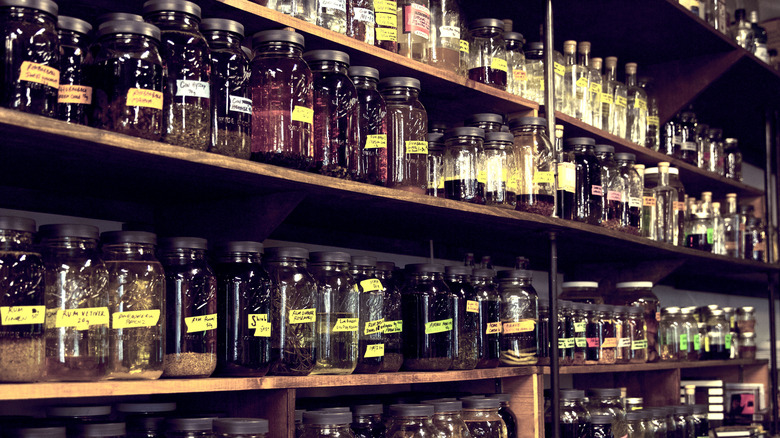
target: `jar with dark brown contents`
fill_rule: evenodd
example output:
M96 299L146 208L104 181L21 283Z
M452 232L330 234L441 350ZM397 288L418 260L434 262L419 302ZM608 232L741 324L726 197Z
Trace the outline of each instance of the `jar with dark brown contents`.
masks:
M397 0L374 0L375 26L375 36L374 45L394 53L398 53L398 23L397 19L398 11Z
M401 309L401 289L394 275L395 264L391 262L379 261L376 266L376 277L382 282L383 290L383 316L384 320L383 329L385 349L385 355L381 370L383 372L395 372L399 370L403 364L402 341L403 323Z
M467 127L459 127L448 130L444 135L446 145L443 158L444 172L445 197L449 199L479 204L485 204L484 192L478 190L478 152L483 150L484 132L481 128Z
M443 133L433 132L429 132L427 136L428 142L428 153L427 158L428 178L426 195L442 198L446 198L445 189L444 166L444 156L445 146Z
M572 365L574 361L575 346L574 327L574 313L572 308L573 302L559 300L559 309L557 321L558 333L559 365L563 366Z
M215 369L217 362L217 285L216 276L206 260L207 240L193 237L174 237L165 239L160 244L161 261L165 270L166 288L166 349L164 377L208 377Z
M585 334L587 343L585 354L585 365L595 365L599 363L601 350L603 318L600 318L597 309L597 305L590 304L586 304L585 308L587 319Z
M232 20L209 18L201 21L200 28L211 49L212 70L211 97L213 104L211 119L212 129L209 151L233 157L250 159L251 137L252 103L249 85L250 72L248 58L242 49L241 42L244 36L244 25Z
M201 17L201 8L194 3L184 0L149 0L144 3L143 11L145 20L157 26L161 31L161 54L166 67L166 79L163 95L164 132L162 140L171 144L204 151L208 149L211 139L211 56L208 44L198 28Z
M476 269L473 273L473 284L479 306L479 320L477 337L478 353L479 360L476 368L494 368L499 365L500 349L501 315L501 297L495 285L495 271L490 269Z
M516 210L548 216L553 214L556 190L554 168L554 159L553 150L546 127L547 123L546 119L537 117L522 117L510 120L510 128L515 137L514 142L514 174L509 176L508 191L515 189L516 197Z
M589 306L589 304L575 302L572 306L572 320L574 344L574 353L572 365L585 365L587 348L587 340L586 331L588 320L586 306Z
M91 32L92 26L88 23L75 17L58 16L58 29L60 45L60 83L58 91L58 118L71 123L86 124L87 120L87 110L92 101L92 87L87 81L82 68L89 46L89 39L87 35Z
M477 335L479 328L479 316L480 308L476 293L471 280L473 270L466 266L447 266L446 271L446 280L453 297L454 322L453 329L453 361L451 369L460 370L470 370L476 367L479 359Z
M49 117L57 117L57 99L60 80L59 62L60 56L57 29L58 5L52 0L1 0L0 5L0 26L4 43L0 45L0 56L4 61L3 67L0 71L0 106Z
M387 182L387 108L385 100L379 92L377 86L379 79L379 71L372 67L358 66L351 66L348 72L357 90L359 107L359 155L355 179L362 182L384 186Z
M550 365L550 356L551 346L550 342L551 336L549 328L550 318L550 306L548 300L541 299L538 301L539 319L537 333L538 331L538 347L537 351L538 363L540 365L546 366Z
M376 258L369 256L353 256L351 273L360 290L359 305L358 361L354 373L371 374L378 373L381 369L383 364L386 346L383 337L384 317L383 313L384 303L384 286L381 280L376 276Z

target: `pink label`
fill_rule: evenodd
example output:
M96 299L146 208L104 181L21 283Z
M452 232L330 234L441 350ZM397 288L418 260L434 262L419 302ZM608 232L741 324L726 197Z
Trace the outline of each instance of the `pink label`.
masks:
M586 338L588 348L589 347L591 347L596 348L600 346L599 339L599 338L595 337L597 338Z
M597 196L603 196L603 190L602 186L598 185L592 185L592 195Z
M607 199L610 201L618 201L618 202L622 201L622 196L620 192L614 191L608 191L607 195Z
M404 33L411 33L429 40L430 35L431 19L430 10L422 5L413 4L404 7Z

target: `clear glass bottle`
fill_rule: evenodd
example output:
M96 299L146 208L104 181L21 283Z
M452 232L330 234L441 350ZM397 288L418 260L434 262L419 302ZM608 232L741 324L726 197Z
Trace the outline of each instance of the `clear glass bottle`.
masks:
M760 218L750 217L747 222L745 230L745 259L766 262L766 234L764 224Z
M426 195L443 198L445 198L444 155L445 150L444 133L429 132L428 135L428 145L427 166L428 178Z
M447 266L445 274L446 282L451 292L453 301L453 330L452 334L453 350L453 360L451 370L468 370L476 368L479 358L478 333L480 329L480 308L476 293L471 280L473 272L472 268L464 266Z
M698 149L696 131L696 114L690 111L681 112L679 123L676 128L675 136L680 138L679 143L675 139L675 148L673 156L676 158L696 166L698 162Z
M514 136L514 152L515 172L509 175L507 188L510 192L513 188L516 195L516 210L548 216L553 216L556 190L554 168L555 164L553 150L547 131L547 120L539 117L521 117L510 120L510 128Z
M595 225L599 225L602 217L603 189L601 177L601 170L594 152L595 140L587 137L575 137L564 140L565 149L573 151L575 163L576 181L576 187L574 207L575 209L574 220Z
M638 86L636 78L637 68L637 63L626 63L626 72L627 102L627 115L626 124L627 130L625 138L639 145L646 145L647 123L648 108L647 105L647 95L643 89Z
M708 167L705 169L718 175L724 175L724 162L725 158L724 149L724 145L722 137L722 129L714 128L710 128L707 133L707 147L710 158L708 162Z
M729 34L728 23L728 12L725 0L706 0L705 14L706 20L711 26L723 34Z
M461 127L448 130L444 135L446 145L443 159L444 173L445 197L449 199L479 204L485 204L483 191L478 191L477 174L478 151L483 150L484 129L471 127Z
M502 331L501 340L501 352L500 361L502 365L531 365L537 363L538 333L538 296L532 285L532 276L530 271L524 270L504 270L498 272L499 290L502 299L501 312Z
M86 124L87 110L92 101L92 89L83 70L82 65L87 55L89 44L89 39L87 35L91 34L92 26L88 23L78 18L59 15L57 22L59 39L60 61L58 68L60 72L59 87L57 91L58 99L57 117L61 120L78 124Z
M698 325L694 316L695 307L688 307L680 309L680 361L699 361L699 351L701 347L701 341L698 329Z
M388 141L388 187L409 191L415 193L424 194L427 188L427 128L428 122L427 113L418 98L421 89L419 80L406 77L390 77L380 80L379 84L380 90L387 103Z
M638 79L638 84L645 92L647 96L647 108L648 112L647 119L647 129L645 146L650 150L659 151L661 143L660 135L661 131L659 113L659 105L656 92L655 82L652 77L643 76Z
M594 108L600 109L600 99L601 77L596 81L597 74L593 71L590 65L590 54L591 46L590 42L584 41L577 44L579 70L583 72L583 77L587 78L587 89L582 91L584 92L584 105L581 111L582 116L581 120L597 128L600 128L600 116L598 124L594 121ZM586 80L582 80L581 83L584 84ZM574 85L580 86L580 83Z
M705 339L705 349L704 360L725 360L730 358L731 352L732 335L731 335L728 321L724 316L724 311L721 309L714 309L710 311L710 315L707 321L707 335Z
M430 51L431 23L430 0L397 0L397 9L398 47L398 54L426 64L430 62L431 56Z
M538 299L538 313L537 336L537 364L541 366L550 366L550 356L551 348L550 341L551 337L550 330L550 309L549 300L543 299Z
M453 360L452 339L454 324L454 315L452 294L443 279L444 266L432 264L413 264L405 266L408 280L402 293L403 337L402 341L404 358L404 369L412 371L442 371L450 368Z
M587 316L586 305L588 304L575 302L572 305L572 316L573 336L575 344L574 347L574 355L572 365L578 366L581 365L585 365L587 344L586 332L587 322Z
M738 140L733 138L725 138L724 157L724 175L726 178L730 178L740 182L743 180L742 173L742 154L738 146Z
M46 348L46 379L52 381L86 381L102 379L106 375L109 355L109 330L110 318L109 309L108 272L97 248L98 238L98 228L87 225L64 224L60 225L44 225L39 228L45 274L44 278L46 289L45 295L47 322L45 330Z
M486 204L504 208L514 209L516 204L516 193L508 188L508 176L513 173L514 157L514 136L507 132L488 132L485 136L483 151L478 158L478 171L477 176L479 191L483 193Z
M682 338L681 334L680 307L667 307L662 309L658 335L661 361L676 361L680 360L681 350L682 350L680 342ZM687 334L685 338L687 345Z
M758 58L766 63L771 62L767 48L768 36L766 30L758 24L759 22L758 11L752 10L749 15L749 19L754 36L753 42L752 53Z
M384 305L384 286L376 274L376 257L366 256L352 256L350 273L360 288L359 305L359 316L360 320L358 350L358 362L354 372L362 374L374 374L380 372L384 360L385 346L383 337L384 317L383 313Z
M696 127L697 156L697 166L702 169L708 169L710 166L709 162L711 158L708 145L708 137L709 125L707 124L697 122Z
M469 56L470 61L468 75L469 79L495 87L502 90L506 90L508 79L508 67L506 47L503 37L503 21L496 19L480 19L469 22L469 31L471 38L469 42L470 51Z
M643 182L643 177L635 164L635 155L628 153L616 153L615 158L621 177L624 181L627 188L627 207L621 220L622 230L631 234L639 235L641 227L642 211L642 198L644 189ZM644 166L640 164L642 173L644 170Z
M684 240L685 220L687 212L686 197L684 186L680 180L679 173L679 169L674 167L669 167L669 185L676 189L677 193L677 201L672 205L677 217L677 228L675 232L675 245L682 246L684 245Z
M509 72L509 83L507 89L512 94L532 100L527 90L529 76L527 71L525 55L523 51L523 43L524 39L522 34L517 32L506 32L502 35L506 43L506 49Z
M316 8L317 4L317 0L276 0L276 10L283 13L287 14L305 21L309 23L316 24L317 18L317 12ZM269 7L271 3L269 2Z
M615 329L615 337L617 340L617 347L615 350L615 363L629 363L631 354L631 328L628 319L628 306L615 306L613 310L612 317Z
M603 62L602 58L598 58L594 57L589 59L588 66L590 71L589 74L589 86L591 107L590 109L592 124L595 128L601 129L605 129L602 117L602 102L601 102L603 86L602 69Z
M585 398L585 394L583 390L564 389L560 391L560 415L559 419L561 435L561 438L578 438L590 436L590 425L591 417L590 413L583 402ZM545 429L546 436L550 437L552 426L551 419L547 420L546 414Z
M430 65L455 73L459 73L460 69L460 41L461 31L460 24L462 15L458 2L454 0L431 0L430 6L431 12L430 57Z
M564 149L563 142L563 133L556 129L556 149L561 148L557 152L556 206L556 216L562 219L575 220L577 185L577 167L574 149Z
M628 181L623 179L617 164L614 159L614 147L609 145L596 145L595 150L598 161L601 168L603 197L602 195L602 212L601 225L609 229L618 230L622 230L623 227L624 217L627 213L628 189Z
M376 21L375 8L372 0L346 0L346 34L355 39L370 45L374 45L376 40L375 37L375 25Z
M381 370L383 372L395 372L399 370L403 363L402 340L403 323L401 311L401 288L394 276L395 265L392 262L378 261L376 271L377 277L382 283L384 296L383 315L384 319L383 332L383 337L385 345L385 355Z
M321 438L326 436L333 438L354 438L354 435L350 428L352 420L352 415L349 411L344 412L321 410L319 411L306 411L303 415L303 433L302 438Z
M474 269L473 274L473 283L479 308L479 321L477 337L478 353L479 360L476 368L494 368L499 366L500 349L501 316L502 300L495 284L495 271L488 269Z
M576 51L577 53L577 42L571 40L563 42L563 51L565 64L564 91L564 103L563 112L580 120L585 120L585 115L590 108L589 103L589 70L583 65L577 62Z
M689 230L686 234L685 247L692 248L708 252L712 252L712 245L709 238L711 236L710 232L712 229L712 217L708 212L698 211L691 214L691 220L688 228Z
M526 49L526 72L527 76L526 87L526 93L523 97L542 105L544 101L543 93L544 81L544 43L540 42L531 42ZM556 86L556 94L558 90Z
M646 168L642 165L637 164L633 167L639 173L642 178L643 182L642 200L640 228L640 235L648 238L652 240L656 240L655 231L655 221L656 223L655 212L656 200L652 189L657 185L657 180L658 172L657 168Z
M643 312L645 324L645 336L647 343L647 362L655 362L659 360L659 352L658 345L660 312L659 299L652 291L653 283L646 281L635 281L633 282L622 282L616 284L616 294L622 298L618 303L619 304L642 308Z
M355 180L381 186L387 185L387 106L385 100L379 92L377 86L379 79L379 71L371 67L359 66L351 66L348 71L357 91L359 111L359 154Z
M351 430L356 438L382 438L385 436L386 428L385 424L382 420L383 409L383 405L379 404L366 404L362 405L357 405L352 407L352 411L353 417L351 425Z
M605 77L603 78L602 113L602 127L612 134L622 138L627 138L627 110L628 88L624 83L617 81L617 63L618 59L615 57L607 57L605 60Z
M346 34L348 25L347 4L348 0L317 0L316 14L317 18L317 25L338 33Z
M677 190L669 184L669 162L662 162L658 164L659 178L658 185L652 190L656 201L655 212L656 221L655 224L655 231L656 241L669 243L675 245L677 244L677 236L678 218L673 205L677 202Z
M399 23L397 19L399 12L397 0L374 0L373 5L375 20L375 36L374 45L394 53L398 53L398 43L399 39L398 26Z
M746 11L743 7L735 10L734 15L734 21L731 27L731 35L739 46L752 53L754 46L754 38L755 36L752 28L750 24L747 20Z
M675 150L679 149L681 143L681 139L677 134L679 119L679 114L678 114L667 122L663 127L662 132L662 142L659 148L659 152L663 153L670 156L674 156Z
M648 360L648 351L647 330L642 308L637 306L628 306L628 324L630 328L631 351L629 357L629 363L646 363Z
M434 405L424 404L394 404L389 407L389 414L392 418L385 436L387 438L402 438L413 437L426 438L436 436L437 432L436 428L432 420L435 410Z
M616 362L618 342L616 326L616 322L613 316L613 306L601 304L595 306L593 314L586 330L586 335L588 339L589 352L593 350L591 347L595 346L597 351L597 357L596 362L599 364L615 364ZM595 357L591 354L591 361ZM598 332L594 331L597 327Z
M470 432L473 437L492 438L506 438L508 434L506 424L498 413L500 406L500 401L492 398L467 398L463 400L463 419Z
M744 229L741 225L743 221L738 208L736 193L730 193L726 195L727 211L723 217L724 237L724 247L726 255L737 258L744 258Z

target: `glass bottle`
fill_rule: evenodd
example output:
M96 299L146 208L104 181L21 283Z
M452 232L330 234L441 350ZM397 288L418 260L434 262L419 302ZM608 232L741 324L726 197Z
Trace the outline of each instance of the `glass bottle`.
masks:
M384 318L383 314L384 302L384 287L376 272L376 258L369 256L352 256L351 261L351 267L350 272L360 289L359 305L358 362L354 372L362 374L374 374L380 371L383 364L385 348L383 336Z
M622 397L620 388L591 388L586 391L588 402L587 408L592 417L598 415L605 415L610 417L612 421L619 424L624 421L626 413Z
M643 312L645 324L645 335L647 343L647 362L657 362L659 358L658 342L659 332L660 309L658 297L652 291L653 283L645 281L636 281L632 282L623 282L615 284L617 296L622 297L619 304L642 308Z
M352 407L352 413L353 417L351 425L351 430L356 438L383 438L387 429L382 419L383 409L383 405L379 404L365 404Z
M446 271L446 282L452 294L454 319L453 324L453 361L451 369L456 370L467 370L476 368L479 358L478 333L480 329L480 307L476 292L471 279L473 272L472 268L464 266L447 266Z
M739 46L752 53L754 45L754 38L755 36L752 28L746 17L746 11L743 7L735 10L734 15L734 21L731 28L731 35Z
M675 140L675 150L674 157L693 165L696 166L698 162L698 149L696 139L696 118L695 113L688 111L681 113L679 124L677 126L676 136L680 137L679 144Z
M559 357L559 365L564 366L568 366L573 364L575 343L573 320L572 302L559 300L559 310L557 318L558 341Z
M64 224L60 225L44 225L39 228L43 254L46 310L50 322L45 327L46 351L46 379L52 381L82 381L99 380L106 375L109 355L109 310L108 271L97 249L98 228L87 225Z
M351 374L357 366L358 357L359 329L359 315L360 293L356 282L349 272L350 254L343 252L323 251L310 253L310 271L317 283L316 326L314 349L315 353L315 364L311 374Z
M488 269L474 269L472 280L479 308L479 320L477 336L478 358L477 368L494 368L499 366L500 350L501 315L502 300L495 284L495 271Z
M0 51L4 63L0 80L0 106L24 112L52 117L57 117L58 101L58 89L60 82L60 53L57 26L58 5L50 0L32 2L4 2L0 7L0 19L3 23L3 42Z
M375 45L375 8L372 0L346 0L346 12L345 16L346 26L346 35L370 45ZM331 5L335 7L330 9L332 10L337 8L341 5L333 1Z
M388 141L388 187L395 188L421 194L425 193L427 186L427 112L418 99L421 88L419 80L406 77L390 77L380 80L379 84L380 90L387 103Z
M735 321L738 333L754 333L756 328L755 309L753 306L744 306L738 308L736 314Z
M399 13L398 4L397 0L374 0L373 5L375 21L374 29L375 33L374 45L394 53L398 53L398 44L399 38L397 17Z
M508 71L507 55L503 35L503 21L496 19L480 19L469 22L469 30L471 38L469 42L470 51L469 56L470 61L468 75L469 79L495 87L502 90L506 90Z
M560 143L561 151L558 151L557 167L556 194L556 216L562 219L575 220L577 187L577 167L574 149L569 148L563 149L562 131L561 134ZM557 137L558 133L556 131L556 140L560 140Z
M61 15L58 19L57 24L59 40L59 52L60 63L58 67L60 74L59 87L57 91L58 99L57 117L61 120L78 124L86 124L87 109L92 101L92 87L88 85L87 78L83 71L82 66L88 51L89 43L88 35L93 28L90 24L80 19Z
M615 364L617 356L616 352L618 345L618 337L617 325L613 313L613 306L605 305L601 304L596 306L594 315L599 321L600 332L597 336L598 342L598 364ZM592 338L592 334L588 334L588 338Z
M516 210L548 216L552 216L554 209L555 193L554 158L552 146L547 131L547 120L539 117L521 117L510 120L510 128L515 137L514 142L514 161L516 165L515 172L508 177L508 191L514 190L517 195Z
M522 97L542 105L544 101L543 93L545 77L544 76L544 43L540 42L533 42L527 45L526 54L526 72L527 76L526 87L526 94ZM556 86L556 95L559 89ZM557 108L563 108L556 105Z
M677 201L677 190L669 184L669 162L662 162L658 164L659 176L658 186L652 189L656 201L655 212L656 221L655 224L655 231L656 241L669 243L670 244L677 245L677 240L678 216L675 212L674 205Z
M745 259L766 262L766 236L763 222L760 218L750 217L747 222L745 230Z
M712 245L709 238L710 234L709 231L712 230L712 218L710 214L706 212L696 212L691 215L690 233L686 233L686 247L700 250L708 252L712 252Z
M550 330L550 308L549 301L545 299L538 299L538 313L537 336L537 364L541 366L550 366L550 354L551 348L550 341L551 337Z
M582 303L574 302L572 306L573 313L572 318L572 323L574 332L573 335L575 341L573 362L572 365L585 365L587 344L586 332L587 322L588 322L586 304Z
M710 163L711 156L709 152L708 139L707 135L709 130L709 125L697 122L695 132L696 130L697 156L698 160L696 165L702 169L707 169L710 167Z
M359 157L357 161L357 171L355 177L357 181L383 186L387 184L387 106L385 100L377 89L379 78L379 71L371 67L359 66L351 66L348 71L357 91L359 112Z
M627 189L627 207L621 220L622 230L631 234L638 235L641 227L642 209L642 198L644 189L643 180L635 164L635 155L628 153L616 153L615 159L619 169L620 175ZM644 170L644 166L640 164L642 173Z
M45 300L44 264L40 253L33 245L33 241L36 225L34 220L22 217L0 216L0 307L2 311L0 326L0 380L6 382L35 382L43 379L45 375L45 352L44 335L46 311Z
M453 0L431 0L430 4L431 20L430 45L430 63L434 66L453 73L458 73L460 69L460 40L461 32L460 23L462 15L457 1Z
M350 428L352 420L352 414L349 412L341 412L335 411L321 410L319 411L307 411L303 413L303 426L304 430L302 438L318 438L326 436L333 438L355 438Z
M485 203L484 196L477 188L477 159L478 151L483 149L484 129L471 127L461 127L448 130L444 136L446 146L443 159L445 194L446 198L455 200L481 204Z
M251 154L252 102L249 85L250 76L249 59L242 49L241 42L244 36L244 25L232 20L209 18L201 21L200 28L211 49L212 93L213 106L211 116L212 129L209 151L239 158L249 159Z
M585 397L585 393L581 390L564 389L560 391L560 415L559 419L561 435L561 438L580 438L589 436L591 416L588 410L582 402ZM546 422L545 427L546 436L550 436L553 424Z
M348 26L347 4L350 0L316 0L316 15L317 19L316 24L321 27L346 35ZM356 11L350 11L355 13Z
M564 79L564 103L563 112L571 116L584 121L586 112L589 108L589 83L588 85L589 72L587 68L583 65L578 64L576 56L577 48L577 41L564 41L563 50L566 71Z
M116 231L103 233L101 237L104 258L108 272L109 309L111 315L111 331L109 341L109 359L107 379L136 380L158 379L163 374L163 360L165 352L165 277L162 266L153 253L157 240L155 234L139 231Z
M631 338L630 325L628 321L628 306L614 306L612 313L612 316L617 344L615 351L615 363L629 363L631 351Z
M506 43L506 49L509 72L509 83L507 91L515 95L530 99L527 89L527 85L529 77L527 72L525 55L523 51L523 43L524 39L522 34L517 32L506 32L502 35Z
M271 309L271 324L278 329L271 332L272 360L270 373L277 375L308 375L314 366L315 338L315 325L317 314L317 284L307 268L308 250L296 247L275 247L266 249L265 266L271 277L272 284L276 284Z
M604 294L599 288L598 282L592 281L570 281L561 283L562 292L558 296L558 300L570 300L576 302L580 302L592 304L603 304L604 302L603 298Z
M401 289L396 280L393 273L395 266L392 262L379 261L377 264L376 274L378 279L382 282L383 288L383 315L384 319L383 328L383 337L385 345L385 355L381 370L383 372L395 372L399 370L403 364L402 343L402 339L403 323L401 311Z
M696 320L693 315L695 308L687 307L680 310L680 361L699 361L699 351L701 347L701 341Z
M507 428L507 438L516 438L518 434L518 421L516 416L512 410L510 404L512 399L512 395L507 393L496 393L485 397L488 398L500 400L500 407L498 411L498 414L504 422Z
M736 193L730 193L726 195L727 211L723 218L724 234L724 247L726 255L737 258L744 258L744 228L741 227L742 222L742 217L738 209L737 198Z
M638 86L636 81L637 63L627 63L626 67L627 106L626 133L626 139L639 145L646 145L647 123L648 108L647 107L647 95L643 89Z
M566 149L574 151L576 178L575 209L574 220L595 225L600 223L602 217L603 191L601 176L601 170L594 152L595 140L591 138L581 137L567 138L564 143Z
M726 6L726 2L723 0L707 0L706 4L705 13L706 21L714 28L724 34L729 34L728 23L728 12Z
M175 237L162 240L160 247L160 258L165 272L166 290L166 349L164 377L208 377L215 369L217 361L217 283L215 274L206 259L207 240L191 237Z
M581 120L600 129L600 117L598 126L594 121L593 114L593 108L600 108L600 95L601 81L595 82L596 73L590 68L590 52L591 46L590 42L580 42L577 46L579 71L583 72L581 77L586 78L575 84L578 87L587 82L587 89L581 90L584 95L582 100L583 104L580 111L582 115ZM594 86L600 91L592 92ZM581 101L577 100L578 104ZM578 90L578 97L580 91Z
M385 436L388 438L406 438L410 436L424 438L436 436L437 430L432 420L435 410L434 405L424 404L394 404L389 407L389 413L392 418Z
M404 359L403 369L414 371L442 371L450 368L453 360L452 341L454 325L454 314L452 294L443 279L444 266L432 264L412 264L406 266L406 273L409 277L402 294L403 336L402 340Z
M647 96L647 108L648 112L647 119L647 129L645 146L650 150L659 151L661 143L660 135L661 131L659 113L659 105L655 85L655 80L651 77L643 76L638 79L638 84L645 92Z
M750 12L749 19L754 36L753 42L752 53L758 58L766 63L771 62L767 48L768 35L765 29L759 25L758 11L754 10Z
M613 425L613 420L611 416L605 415L592 415L591 418L590 438L614 438L615 436L612 431Z
M488 132L485 136L483 151L478 157L478 171L477 176L478 186L483 188L477 191L483 192L486 205L515 209L516 203L516 193L508 188L508 176L513 172L514 156L514 136L507 132Z
M696 438L709 436L708 406L703 404L693 405L693 413L692 417L693 421L693 426L694 434L693 434Z
M150 0L144 3L143 11L145 20L161 29L161 54L167 73L163 96L164 131L162 141L176 145L204 151L208 149L211 138L211 99L210 82L212 77L210 48L206 40L200 32L201 8L194 3L184 0Z
M538 334L538 299L537 294L531 283L532 277L531 272L526 270L504 270L498 272L499 290L502 299L501 312L502 331L501 340L501 353L500 360L501 364L506 366L523 365L532 365L537 362Z
M312 70L314 95L314 122L313 126L314 146L314 171L326 175L346 179L355 179L359 168L358 164L360 155L359 144L359 125L360 119L357 89L347 75L349 64L349 55L343 52L334 50L315 50L304 53L303 57Z
M605 77L603 78L602 113L602 127L612 134L622 138L627 138L627 109L628 89L626 85L617 81L617 57L607 57L605 60Z
M603 79L601 74L603 61L602 58L594 58L596 57L590 59L587 65L589 68L589 82L590 102L591 106L589 111L593 127L600 129L605 129L601 113L602 104L601 99L603 84ZM585 44L584 42L580 44Z
M629 363L646 363L648 360L648 346L646 325L644 320L642 307L634 306L628 306L628 321L630 329L631 350L629 357Z
M742 173L742 154L738 146L738 140L733 138L725 138L724 157L724 175L726 178L730 178L740 182L743 180Z
M661 138L662 142L659 148L659 152L663 153L670 156L674 156L676 150L680 148L681 138L677 135L679 119L679 114L678 114L667 122L663 127Z
M500 400L489 398L465 398L463 401L463 420L474 438L504 438L508 436L507 428L505 423L498 413L500 406Z
M710 157L706 170L722 176L724 173L724 144L722 138L722 129L712 128L707 131L707 136L708 138L706 143Z
M607 145L596 145L595 150L598 161L601 168L603 197L602 195L602 212L601 225L609 229L617 230L621 230L624 217L627 213L628 187L627 180L623 179L617 164L614 159L614 147Z
M705 352L704 359L709 360L725 360L730 358L731 352L731 346L732 336L730 332L729 323L724 316L724 311L721 309L714 309L710 311L710 315L707 321L707 335L705 339Z
M687 211L686 207L686 196L684 186L680 180L679 175L679 169L674 167L669 167L669 185L677 190L677 201L673 204L673 208L676 213L677 219L677 228L675 232L675 245L682 246L684 245L684 241L685 219Z
M431 23L430 0L398 0L397 7L398 49L398 54L426 64L430 62L431 55L430 53Z
M304 38L300 33L281 30L270 30L256 33L252 38L254 56L251 62L250 86L252 98L252 160L307 171L313 164L313 126L314 122L312 72L302 57Z
M638 164L633 167L639 173L643 180L642 201L642 210L640 224L640 235L648 238L652 240L656 240L656 233L655 222L656 222L655 213L656 200L652 189L657 185L658 168L649 168L645 169L643 165Z
M444 154L445 150L444 135L441 133L431 132L428 135L428 145L427 166L428 178L426 195L443 198L445 198Z

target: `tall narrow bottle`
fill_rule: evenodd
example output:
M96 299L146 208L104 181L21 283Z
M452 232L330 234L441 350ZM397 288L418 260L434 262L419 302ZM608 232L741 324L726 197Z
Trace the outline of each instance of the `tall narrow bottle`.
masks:
M753 43L753 50L752 50L756 57L769 64L769 56L767 48L768 36L766 30L758 24L758 11L750 11L750 21L754 36Z
M602 112L602 91L603 87L602 70L603 63L602 58L596 58L591 58L588 67L590 68L589 79L589 86L592 117L592 125L599 129L606 129L606 127L603 123Z
M725 249L724 220L721 214L720 208L721 206L720 202L712 202L712 216L713 234L712 253L720 255L725 255Z
M734 16L735 20L732 26L732 36L738 45L751 52L753 51L754 37L754 33L750 24L746 19L746 13L745 9L736 9Z
M656 200L654 190L657 181L658 173L658 168L649 168L645 170L643 166L638 164L634 167L642 176L643 193L642 194L642 213L640 235L648 238L652 240L657 240L656 231ZM642 171L638 166L642 166ZM653 179L651 184L651 174Z
M591 93L591 84L593 84L593 76L595 75L590 68L590 58L591 42L584 41L579 43L577 47L578 51L578 64L582 79L578 79L576 84L578 88L584 88L583 92L584 96L580 104L582 106L581 111L582 115L581 120L591 125L594 125L593 118L593 103L594 97ZM600 99L600 92L596 94L595 98Z
M577 42L569 40L564 42L564 59L565 63L564 90L564 112L580 120L585 121L587 112L589 108L588 101L589 91L588 86L589 72L587 68L576 62L576 58Z
M646 147L655 151L658 151L660 147L660 131L659 106L655 91L654 80L652 77L645 77L647 76L639 78L639 86L644 90L647 95L647 103L648 113L647 118Z
M736 258L744 258L743 243L744 241L743 236L744 230L742 227L742 218L738 208L736 193L730 193L726 195L727 211L726 215L723 217L724 229L723 233L724 237L724 249L726 255Z
M669 176L669 169L670 163L666 162L662 162L658 164L658 185L652 190L656 201L655 212L656 219L655 224L656 241L677 245L677 216L675 213L674 205L677 200L677 190L670 185Z
M430 63L430 46L429 42L431 35L431 21L430 4L429 0L401 0L397 2L398 52L399 54L420 62L426 63Z
M435 66L454 73L458 73L460 69L460 41L461 31L460 27L461 13L460 8L457 1L449 0L431 0L431 19L430 50L431 64Z
M617 57L607 57L605 60L605 75L603 83L602 108L602 123L610 133L622 138L626 138L627 102L627 88L625 84L617 81Z
M641 145L645 145L646 141L647 121L647 95L643 89L638 87L636 78L637 68L637 63L626 63L626 86L628 91L627 98L627 117L626 122L627 130L625 138L634 143Z

